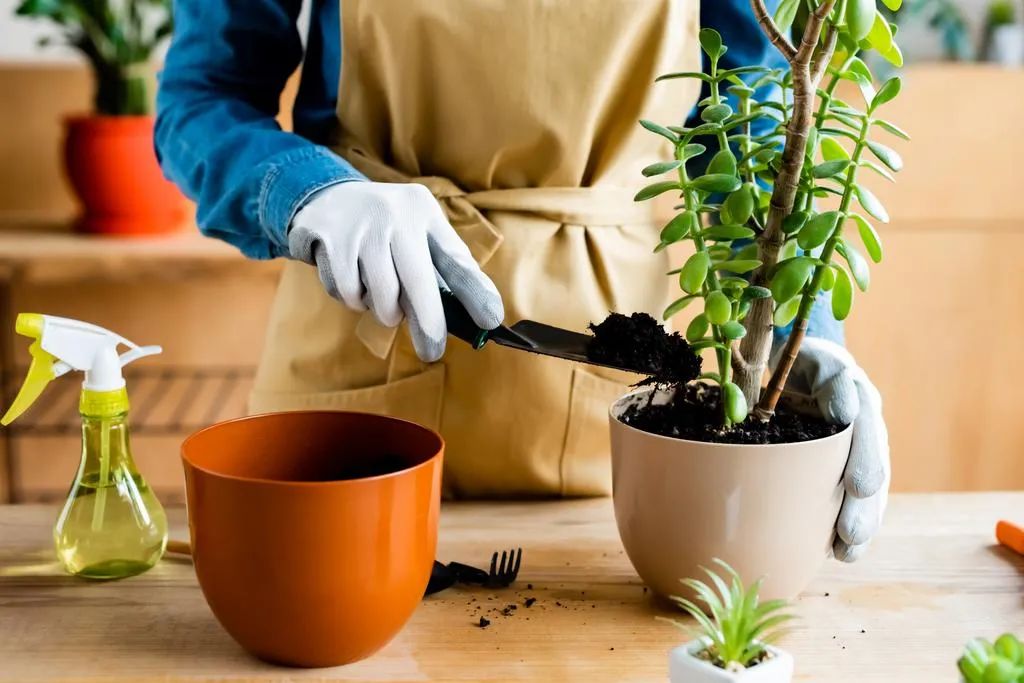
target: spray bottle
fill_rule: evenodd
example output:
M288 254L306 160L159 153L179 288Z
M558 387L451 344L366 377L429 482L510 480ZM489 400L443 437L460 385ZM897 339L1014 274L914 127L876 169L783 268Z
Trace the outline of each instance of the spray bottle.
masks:
M88 578L113 579L139 574L157 564L165 549L167 537L166 517L162 506L137 470L131 454L127 419L129 403L121 368L134 360L162 352L159 346L140 347L105 328L70 319L38 314L19 314L16 323L16 333L34 339L29 349L32 359L27 378L9 410L0 421L5 427L23 413L41 394L49 382L73 370L85 372L80 404L82 423L82 453L80 466L53 532L58 558L68 572ZM130 350L119 356L117 350L122 344Z

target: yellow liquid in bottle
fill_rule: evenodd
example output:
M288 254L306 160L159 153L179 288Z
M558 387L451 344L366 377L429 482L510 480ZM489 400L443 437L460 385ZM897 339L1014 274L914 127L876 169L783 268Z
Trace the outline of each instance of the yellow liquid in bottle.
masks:
M114 417L95 418L83 415L83 454L78 473L54 530L58 558L68 572L83 577L97 579L115 579L142 573L157 564L166 547L167 527L165 512L146 482L136 470L131 454L125 413Z

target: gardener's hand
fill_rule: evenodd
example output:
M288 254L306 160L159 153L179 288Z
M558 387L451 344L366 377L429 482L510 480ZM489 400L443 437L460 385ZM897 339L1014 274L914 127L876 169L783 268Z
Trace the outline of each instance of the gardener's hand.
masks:
M844 475L845 497L837 523L837 535L833 548L835 558L847 562L856 561L864 552L881 523L887 501L890 473L888 437L882 415L880 394L847 350L835 343L823 339L810 337L805 339L791 374L791 386L796 391L810 394L815 400L826 419L835 424L854 424L851 451Z
M502 300L492 281L482 272L467 247L449 223L437 200L420 184L392 184L354 181L333 185L317 192L293 218L288 235L290 256L316 266L326 292L350 308L361 311L369 309L380 323L391 328L399 324L404 316L408 318L413 344L418 356L427 363L439 360L445 351L447 328L438 286L439 274L479 327L490 330L500 325L504 317Z

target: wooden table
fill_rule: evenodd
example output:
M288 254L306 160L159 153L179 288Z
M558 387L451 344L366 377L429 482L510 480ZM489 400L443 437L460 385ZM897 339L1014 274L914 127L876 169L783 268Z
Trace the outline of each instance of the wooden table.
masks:
M507 592L453 589L426 600L397 639L372 659L347 667L324 670L288 670L267 665L247 656L220 628L205 605L189 563L169 559L145 575L113 583L87 583L62 574L54 562L50 536L55 509L38 506L0 506L0 681L131 680L135 681L292 680L397 681L666 681L666 654L682 637L675 629L653 618L668 611L652 602L621 551L609 500L532 503L448 505L443 514L440 557L482 563L494 547L523 545L524 561L519 583ZM867 559L849 567L831 561L796 605L802 619L782 644L796 656L798 681L928 683L957 680L954 663L964 642L976 635L993 637L1008 629L1024 634L1023 559L994 546L991 533L995 519L1024 512L1024 494L894 495L887 524ZM183 511L173 509L174 536L182 536ZM482 612L492 623L487 629L474 626ZM519 606L506 617L500 611L512 603ZM523 604L527 597L537 598L529 609Z

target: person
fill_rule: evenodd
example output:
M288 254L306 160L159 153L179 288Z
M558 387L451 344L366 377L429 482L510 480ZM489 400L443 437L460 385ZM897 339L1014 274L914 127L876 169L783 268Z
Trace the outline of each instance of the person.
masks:
M661 311L666 303L667 255L650 253L659 232L647 205L632 202L639 167L664 158L660 140L639 127L636 120L680 121L699 98L696 86L678 82L652 86L659 73L699 70L698 26L716 27L730 46L725 66L784 63L764 38L746 0L641 0L312 0L305 45L297 27L301 0L250 0L243 8L226 0L176 0L176 27L159 87L156 145L165 173L196 201L199 228L257 260L287 256L250 405L251 410L350 409L391 414L438 429L446 439L445 494L454 497L571 496L608 494L610 487L606 406L624 391L624 376L501 348L448 344L438 278L451 289L481 328L527 318L578 330L612 312ZM877 392L844 348L834 324L817 324L792 376L818 399L829 419L857 422L834 554L848 561L861 555L882 518L888 483L888 452ZM283 132L275 121L282 89L301 61L302 73L293 113L295 133Z

